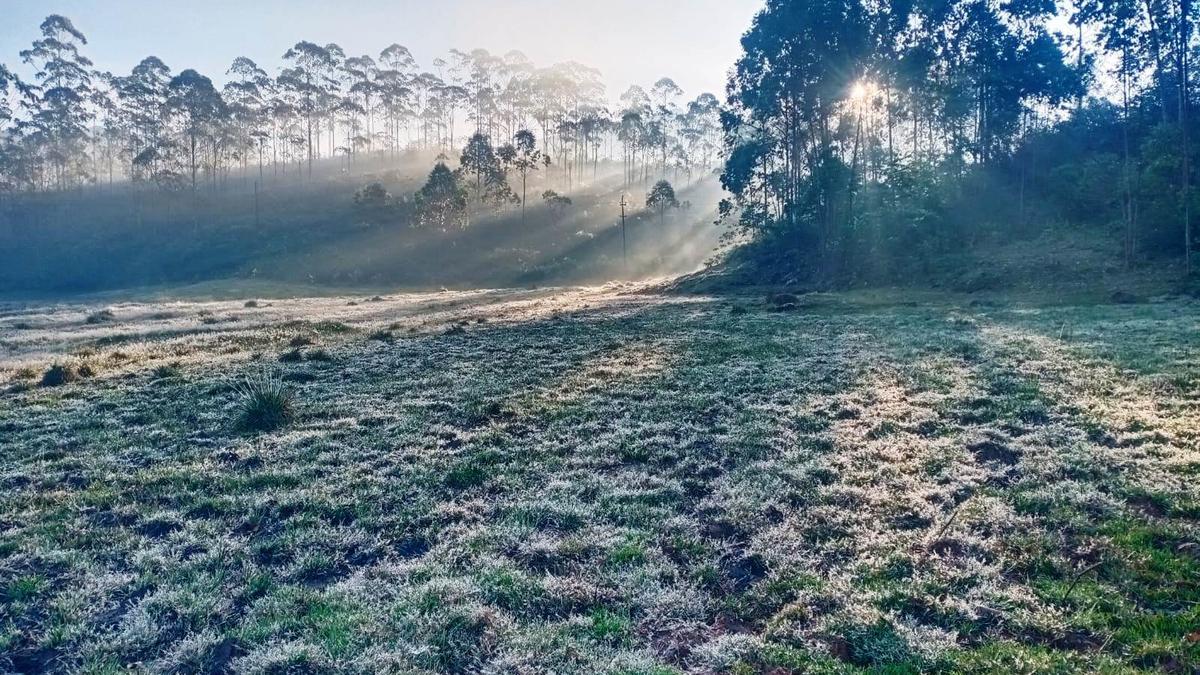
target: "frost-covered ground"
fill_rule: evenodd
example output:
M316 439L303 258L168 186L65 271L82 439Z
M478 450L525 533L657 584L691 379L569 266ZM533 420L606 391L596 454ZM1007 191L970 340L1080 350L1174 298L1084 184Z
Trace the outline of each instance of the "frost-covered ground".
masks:
M823 296L778 313L757 298L678 298L606 288L293 300L135 304L0 306L0 671L300 672L755 672L891 670L1169 670L1192 673L1200 664L1200 306L1179 300L1132 306L1017 308L944 303L914 306ZM296 397L297 419L277 432L239 431L237 383L266 371L280 375ZM38 386L43 372L54 362L86 366L87 378L59 387Z

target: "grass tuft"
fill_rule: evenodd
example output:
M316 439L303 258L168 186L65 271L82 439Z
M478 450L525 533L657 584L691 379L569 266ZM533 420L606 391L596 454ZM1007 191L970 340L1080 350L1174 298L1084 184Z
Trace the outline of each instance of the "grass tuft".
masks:
M48 368L43 375L40 382L40 386L45 387L53 387L62 386L77 381L83 377L78 366L71 363L55 363Z
M271 431L289 424L295 416L294 396L279 378L266 374L257 377L247 378L236 390L241 400L238 427L246 431Z

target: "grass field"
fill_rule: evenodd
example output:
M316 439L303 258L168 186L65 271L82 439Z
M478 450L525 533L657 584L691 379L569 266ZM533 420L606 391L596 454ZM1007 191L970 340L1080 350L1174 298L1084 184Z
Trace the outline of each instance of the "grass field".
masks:
M853 296L806 296L784 312L756 298L662 296L632 287L244 301L96 305L9 305L0 313L0 671L163 672L754 672L955 671L1196 672L1200 655L1200 304L1182 299L1131 305L1014 307L943 298L919 305ZM268 372L293 395L294 421L273 431L245 431L241 389ZM79 379L57 387L38 383L56 361Z

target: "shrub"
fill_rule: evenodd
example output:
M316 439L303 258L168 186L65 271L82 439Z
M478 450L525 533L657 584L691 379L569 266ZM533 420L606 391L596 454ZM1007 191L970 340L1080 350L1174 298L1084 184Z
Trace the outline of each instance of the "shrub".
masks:
M244 303L244 308L257 308L261 305L255 300L249 300Z
M81 378L78 368L73 364L66 364L54 363L43 375L40 384L44 387L52 387L61 386L75 381Z
M269 431L286 425L294 419L294 397L279 378L264 374L256 378L248 378L235 390L241 399L238 426L246 431Z

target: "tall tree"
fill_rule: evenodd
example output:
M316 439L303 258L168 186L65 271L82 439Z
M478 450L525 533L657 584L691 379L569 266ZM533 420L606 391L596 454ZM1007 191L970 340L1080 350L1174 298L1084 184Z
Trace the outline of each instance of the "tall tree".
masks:
M193 193L197 188L197 175L200 164L201 143L207 138L211 140L215 135L216 127L226 112L224 101L213 85L210 79L188 68L172 79L168 86L168 110L178 120L188 145L188 165ZM215 163L216 159L214 154L210 159Z
M319 103L326 74L331 72L337 67L333 55L329 49L308 41L301 41L285 52L283 58L294 65L280 76L280 83L294 93L299 111L305 121L305 144L308 161L308 173L311 178L315 150L314 143L314 130L320 111Z
M87 39L67 18L55 14L47 17L40 26L42 37L32 43L31 48L20 52L21 60L35 68L35 84L25 102L29 115L29 124L34 133L33 140L41 150L42 157L51 167L55 188L64 189L87 178L86 147L88 126L93 116L87 103L92 94L92 62L79 53L79 45L87 45Z

